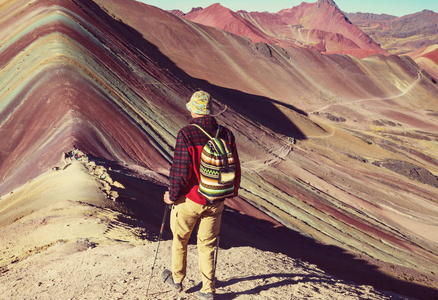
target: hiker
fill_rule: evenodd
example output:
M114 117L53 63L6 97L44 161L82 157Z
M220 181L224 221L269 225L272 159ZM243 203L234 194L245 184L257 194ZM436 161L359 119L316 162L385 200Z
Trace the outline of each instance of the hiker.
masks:
M214 252L216 243L220 230L221 217L224 209L224 198L214 201L210 201L198 192L200 181L200 161L203 148L210 139L203 130L211 136L218 134L219 138L223 139L232 152L235 167L234 186L229 197L237 196L240 180L241 171L234 136L230 130L217 124L216 119L211 115L211 96L202 90L194 93L186 106L191 113L192 118L189 125L184 127L178 132L173 161L170 171L170 182L169 189L164 195L164 202L169 205L173 205L171 211L170 224L173 235L172 254L172 271L164 270L162 275L165 282L178 292L182 290L182 282L186 275L187 253L187 245L192 231L198 221L197 241L199 260L199 266L202 277L202 288L197 294L198 299L214 299L215 290L214 273Z
M71 151L68 152L63 152L62 155L62 160L64 161L64 165L67 165L69 160L70 164L72 161L72 155Z

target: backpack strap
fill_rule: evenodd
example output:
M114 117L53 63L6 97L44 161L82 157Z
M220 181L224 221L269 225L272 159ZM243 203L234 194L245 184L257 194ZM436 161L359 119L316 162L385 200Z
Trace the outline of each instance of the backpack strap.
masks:
M220 125L218 125L218 129L215 138L212 138L200 125L196 124L189 124L196 127L202 131L202 132L208 136L212 143L212 146L217 148L218 152L220 153L219 149L224 149L224 147L222 143L218 138L220 130ZM224 161L227 168L228 168L228 159L225 153L222 158ZM222 152L224 152L223 150ZM215 140L217 141L214 141Z
M189 125L194 126L201 130L201 131L209 137L209 139L212 139L212 135L211 137L200 125L196 124L191 124ZM217 132L216 137L217 139L219 132L220 126L220 124Z
M215 138L218 138L219 136L220 129L220 125L218 125L218 128Z

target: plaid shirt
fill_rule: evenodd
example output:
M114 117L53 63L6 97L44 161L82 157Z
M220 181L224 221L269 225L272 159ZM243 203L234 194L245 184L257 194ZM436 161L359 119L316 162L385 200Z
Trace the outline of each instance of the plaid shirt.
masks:
M170 180L169 193L171 201L177 201L182 195L199 204L205 205L208 201L202 196L198 192L200 177L200 160L203 147L207 143L209 139L205 133L195 126L188 125L184 127L178 132L173 161L170 171ZM237 196L237 192L240 184L241 170L234 136L231 131L221 125L219 135L219 137L230 143L235 161L236 171L234 196ZM202 117L191 119L190 124L198 124L212 136L216 135L218 127L217 121L211 115Z

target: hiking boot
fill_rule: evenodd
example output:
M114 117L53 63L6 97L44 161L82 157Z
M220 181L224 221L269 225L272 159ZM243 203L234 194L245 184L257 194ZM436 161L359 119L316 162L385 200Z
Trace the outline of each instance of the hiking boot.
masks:
M182 290L182 286L181 283L175 283L172 276L172 272L166 269L166 270L163 271L162 276L163 279L165 283L167 283L174 291L179 292Z
M198 291L197 295L196 295L198 299L204 299L213 300L214 298L214 294L212 293L203 293L200 291Z

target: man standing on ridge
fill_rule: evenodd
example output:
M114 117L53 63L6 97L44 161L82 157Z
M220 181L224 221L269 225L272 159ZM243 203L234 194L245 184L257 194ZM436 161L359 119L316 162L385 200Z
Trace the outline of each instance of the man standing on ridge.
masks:
M215 289L215 269L214 254L215 246L220 230L221 217L224 209L224 199L213 201L209 200L198 192L200 181L200 164L203 148L209 140L207 133L211 136L216 136L224 141L231 150L234 158L235 169L234 192L233 196L237 196L240 181L241 171L234 136L230 130L217 124L216 119L211 115L211 96L202 90L194 93L186 107L191 113L192 118L189 125L184 127L178 132L173 161L170 171L170 183L169 190L164 195L164 202L168 205L173 205L171 212L170 224L173 235L172 254L172 271L164 270L162 275L165 282L178 292L182 290L182 282L186 275L187 259L187 245L192 231L198 221L197 241L199 260L199 266L203 284L201 289L197 294L198 299L214 299Z

